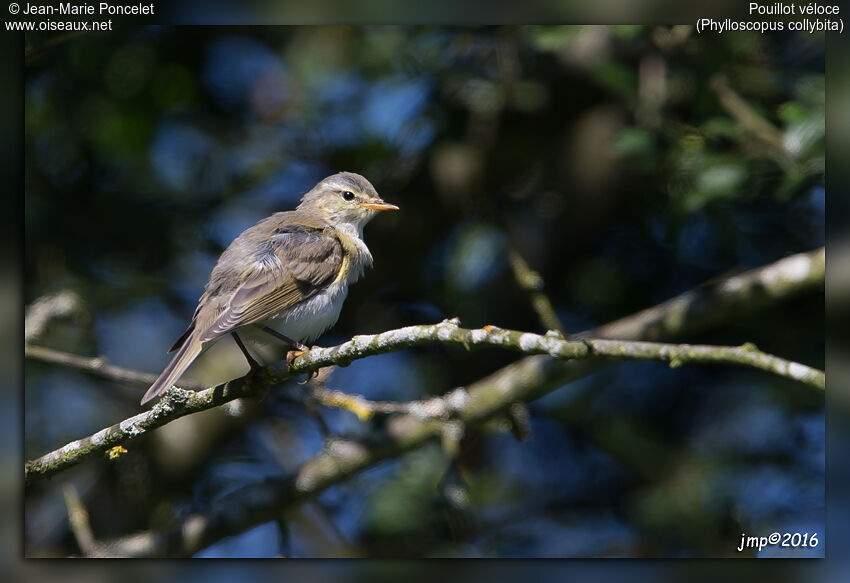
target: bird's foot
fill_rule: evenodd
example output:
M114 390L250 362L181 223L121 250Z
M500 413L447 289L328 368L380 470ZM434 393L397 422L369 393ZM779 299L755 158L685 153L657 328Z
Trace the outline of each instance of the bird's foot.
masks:
M287 365L291 367L292 363L295 359L308 353L309 353L310 349L303 345L294 350L288 351L286 354L286 359Z
M296 345L296 350L288 351L286 355L286 361L289 369L291 369L292 362L299 357L309 353L310 348L302 344ZM318 371L314 370L309 372L304 380L298 384L305 384L318 375Z

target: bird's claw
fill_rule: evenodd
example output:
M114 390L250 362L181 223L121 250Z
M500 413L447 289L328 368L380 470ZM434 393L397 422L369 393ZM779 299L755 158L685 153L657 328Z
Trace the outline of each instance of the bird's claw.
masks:
M318 370L314 370L307 373L306 378L298 383L300 385L304 385L306 384L314 378L318 376L319 372Z
M304 348L300 348L296 350L292 350L287 352L286 357L287 364L291 366L292 362L297 358L306 354L311 350L305 346Z
M291 369L292 364L295 359L308 353L311 350L306 346L301 348L287 352L286 357L286 361L289 368ZM314 370L307 373L307 376L304 381L299 382L300 385L304 385L318 375L318 370Z

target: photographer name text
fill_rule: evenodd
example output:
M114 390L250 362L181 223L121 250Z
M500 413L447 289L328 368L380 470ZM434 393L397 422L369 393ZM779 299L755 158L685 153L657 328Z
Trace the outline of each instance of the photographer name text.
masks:
M155 15L154 3L145 4L141 3L124 5L101 2L97 4L76 4L67 2L55 5L33 4L24 4L20 11L21 14L38 16L45 15L78 16L108 15L112 16L121 15Z

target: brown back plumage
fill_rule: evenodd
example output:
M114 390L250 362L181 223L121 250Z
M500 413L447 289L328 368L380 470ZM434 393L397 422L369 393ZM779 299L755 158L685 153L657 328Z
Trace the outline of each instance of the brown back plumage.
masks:
M273 215L247 230L225 250L216 265L189 326L170 350L178 350L171 362L143 397L142 405L155 398L176 381L200 353L205 344L246 325L259 322L313 296L336 278L343 264L344 248L333 228L297 210ZM231 282L244 282L235 288Z

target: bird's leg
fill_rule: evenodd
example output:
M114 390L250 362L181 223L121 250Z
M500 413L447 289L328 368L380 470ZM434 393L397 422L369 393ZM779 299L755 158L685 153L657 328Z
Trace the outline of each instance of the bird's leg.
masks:
M293 358L300 356L308 352L310 349L305 345L292 339L269 327L264 325L260 325L259 328L265 332L286 343L295 348L298 353Z
M309 352L310 348L303 344L288 337L274 329L264 325L257 326L263 331L286 343L295 348L295 350L288 351L285 358L289 366L293 360ZM303 382L306 382L318 374L316 370L308 373L307 379Z
M292 360L309 352L310 348L305 345L290 338L274 329L264 325L260 325L259 328L263 331L286 343L295 348L294 350L287 352L286 359L289 364Z
M247 361L249 365L251 372L261 368L261 365L253 358L236 332L230 332L240 350L243 354Z
M251 382L256 372L263 367L253 358L236 332L230 332L241 352L242 352L248 363L250 368L248 375L246 375L249 382ZM267 386L261 392L260 398L261 400L266 396Z

